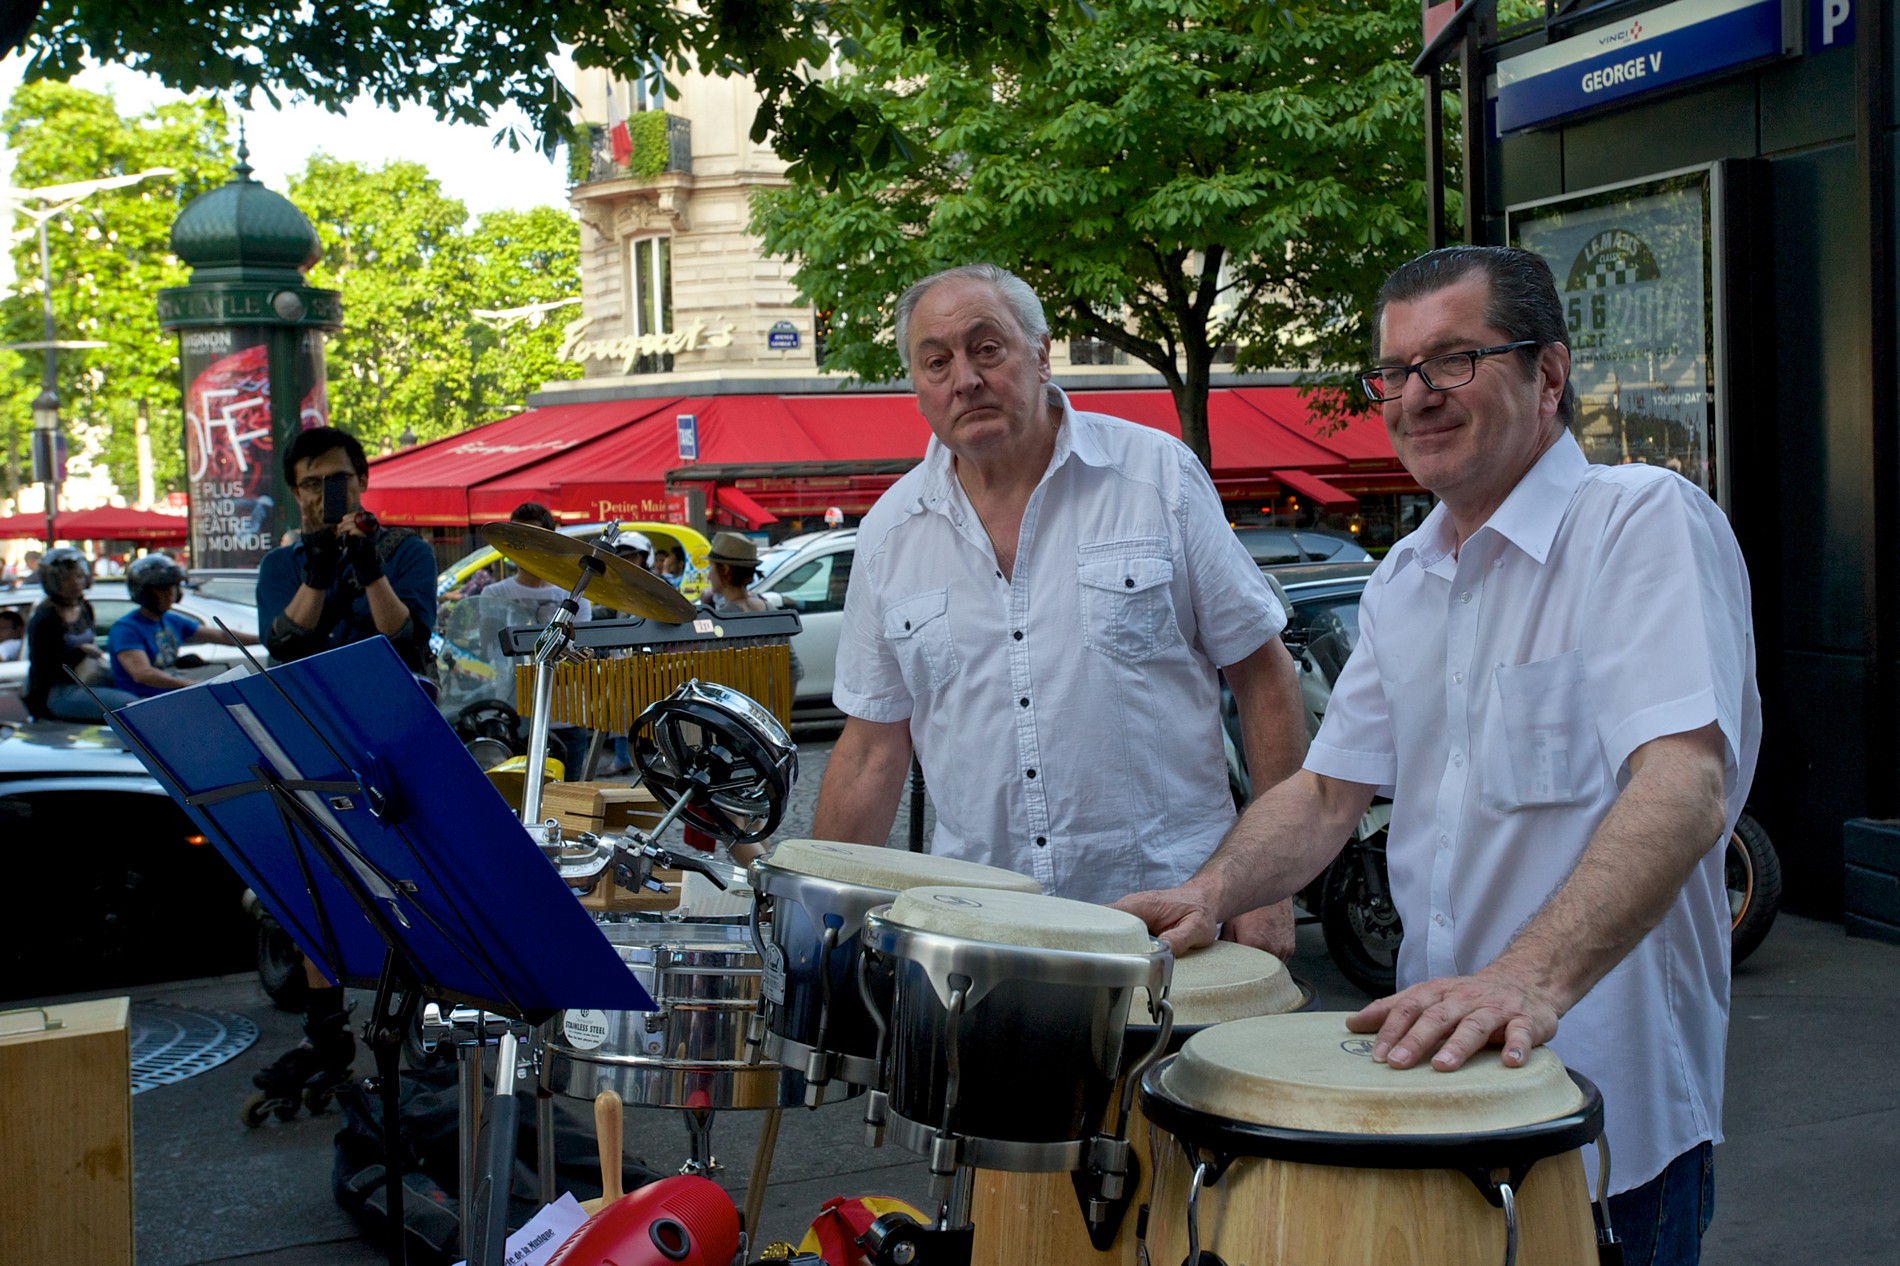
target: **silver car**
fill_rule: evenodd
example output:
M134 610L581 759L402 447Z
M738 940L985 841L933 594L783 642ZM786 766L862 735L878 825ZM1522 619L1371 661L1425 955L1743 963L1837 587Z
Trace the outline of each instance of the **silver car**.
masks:
M855 554L855 529L839 529L792 537L761 555L760 576L752 588L774 606L797 611L803 626L791 643L805 672L795 691L795 704L802 707L830 705L845 597Z

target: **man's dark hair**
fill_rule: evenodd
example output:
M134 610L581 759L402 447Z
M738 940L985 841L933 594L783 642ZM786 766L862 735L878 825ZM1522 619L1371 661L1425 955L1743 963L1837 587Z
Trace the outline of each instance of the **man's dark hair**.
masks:
M517 506L510 515L510 522L531 525L550 531L558 531L558 523L550 510L543 504L530 501Z
M1538 345L1517 352L1527 371L1534 371L1542 346L1552 344L1570 345L1567 325L1551 269L1540 256L1521 249L1496 246L1457 245L1430 251L1403 264L1388 277L1378 294L1373 315L1373 357L1379 361L1383 316L1389 303L1413 301L1474 276L1483 276L1489 283L1490 297L1485 316L1488 324L1506 332L1506 341L1535 340ZM1573 423L1577 398L1573 382L1567 377L1558 405L1557 418L1566 428Z
M364 449L355 437L339 429L328 427L319 427L300 431L287 448L282 461L282 469L287 484L296 484L296 467L299 462L314 459L339 448L345 451L356 474L367 482L368 476L368 460Z

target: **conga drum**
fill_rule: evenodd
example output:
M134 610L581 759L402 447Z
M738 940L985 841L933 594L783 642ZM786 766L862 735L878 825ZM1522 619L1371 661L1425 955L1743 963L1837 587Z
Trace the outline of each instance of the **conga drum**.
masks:
M1521 1068L1507 1068L1489 1051L1449 1074L1424 1065L1401 1071L1371 1060L1372 1036L1350 1033L1337 1012L1243 1019L1205 1029L1142 1077L1139 1102L1156 1131L1156 1174L1144 1243L1153 1262L1246 1263L1250 1266L1361 1266L1365 1263L1518 1263L1522 1266L1592 1266L1598 1259L1581 1149L1601 1134L1604 1105L1595 1087L1540 1047Z
M805 1075L804 1102L815 1108L827 1097L842 1098L876 1082L876 1032L861 995L858 973L865 914L911 888L943 885L1040 893L1037 881L1019 873L957 859L841 842L796 839L785 841L750 865L750 882L758 897L753 910L753 937L764 962L762 1004L764 1056Z
M1068 1172L1089 1164L1109 1106L1123 1083L1161 1052L1126 1039L1130 1005L1139 986L1165 997L1173 956L1136 917L1111 908L1034 894L953 887L912 888L866 916L865 948L870 963L891 969L890 1011L876 1014L888 1034L883 1086L891 1137L901 1148L932 1157L936 1174L951 1166L1027 1172Z
M1105 1247L1098 1248L1086 1225L1080 1197L1070 1174L1031 1174L984 1170L976 1173L973 1192L974 1266L1016 1266L1027 1261L1056 1266L1136 1266L1139 1259L1139 1206L1145 1203L1151 1172L1149 1125L1136 1105L1126 1131L1133 1157L1126 1181L1130 1204L1104 1233L1113 1232ZM1299 1010L1308 997L1277 957L1263 950L1231 942L1220 941L1176 959L1168 995L1174 1018L1170 1052L1203 1027L1241 1018ZM1145 1047L1152 1042L1152 1030L1146 1025L1148 1002L1145 988L1137 993L1128 1037Z

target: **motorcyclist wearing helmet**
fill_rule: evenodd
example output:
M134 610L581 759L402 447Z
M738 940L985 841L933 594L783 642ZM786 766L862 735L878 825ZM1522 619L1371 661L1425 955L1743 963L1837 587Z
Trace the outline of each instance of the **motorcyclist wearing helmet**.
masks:
M135 560L124 574L127 588L137 607L116 621L109 631L107 649L112 665L115 687L142 698L193 684L193 680L175 673L181 667L179 646L190 643L255 644L256 637L242 633L228 635L220 628L203 626L173 610L186 574L183 567L163 553L152 553Z
M103 720L102 708L117 708L133 701L135 695L96 683L91 694L68 674L68 668L83 677L96 675L101 684L107 673L106 656L96 643L93 608L84 596L91 580L90 564L80 551L68 546L49 549L40 560L38 576L47 597L35 607L27 626L28 681L24 701L30 716L95 724Z

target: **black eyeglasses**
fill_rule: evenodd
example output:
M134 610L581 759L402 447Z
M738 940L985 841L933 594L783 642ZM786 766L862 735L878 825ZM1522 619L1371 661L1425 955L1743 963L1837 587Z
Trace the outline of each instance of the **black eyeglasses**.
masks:
M1475 376L1477 362L1484 357L1541 345L1538 340L1527 339L1501 345L1438 355L1407 366L1380 367L1360 372L1358 379L1366 395L1375 402L1385 402L1400 395L1409 377L1415 372L1432 391L1447 391L1469 384Z

